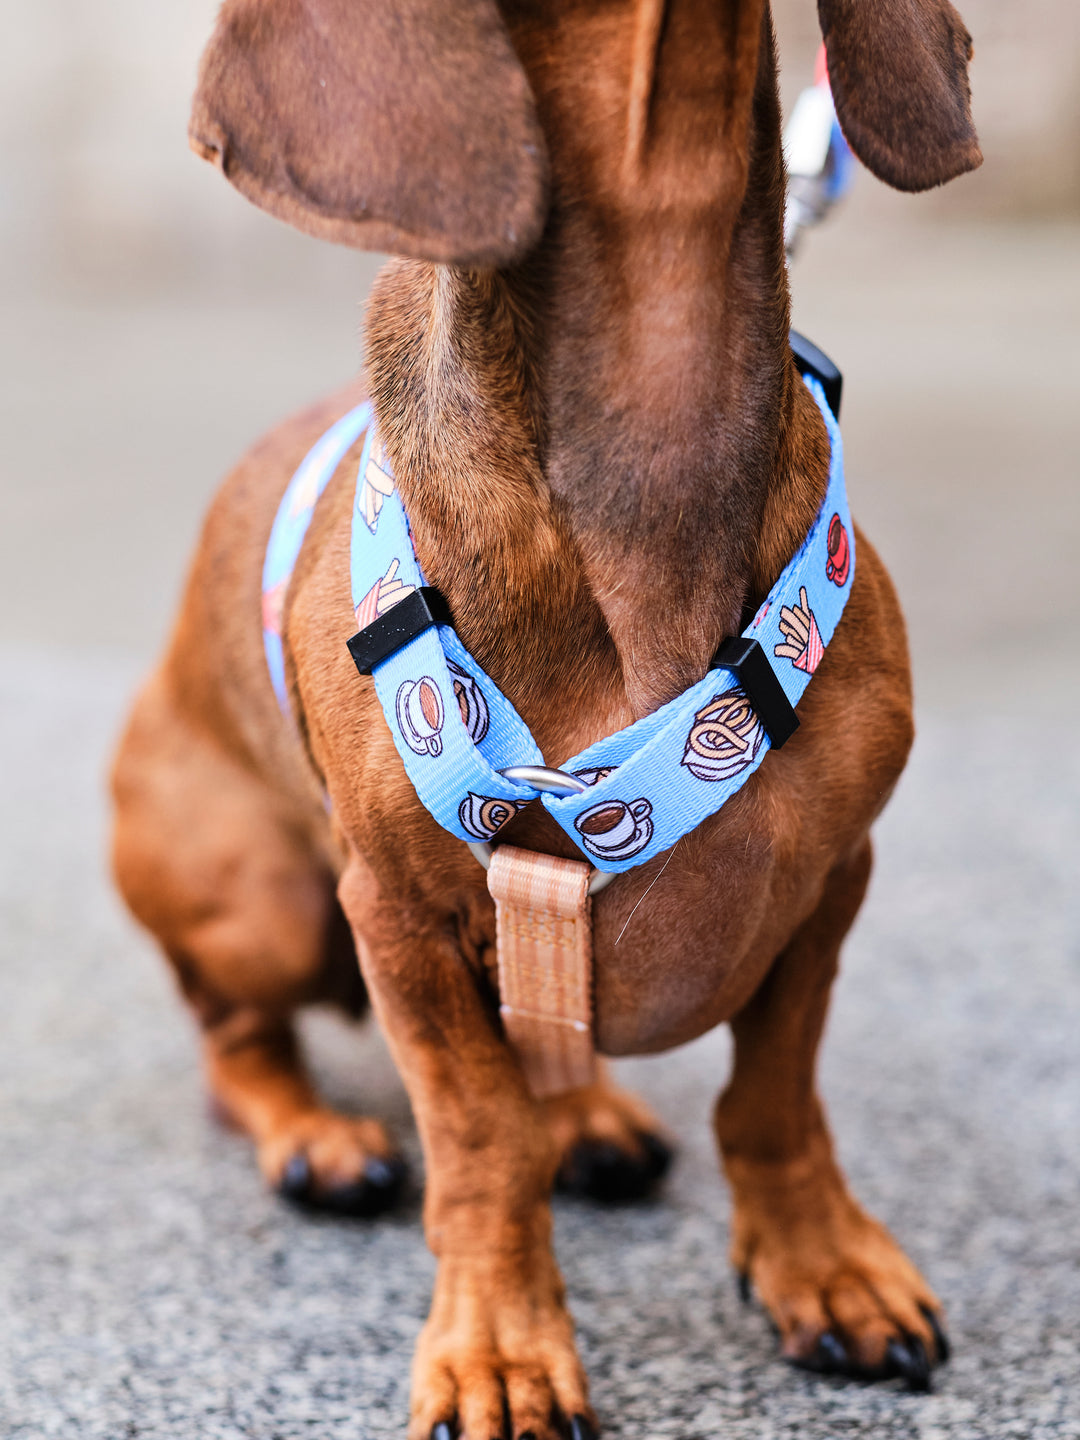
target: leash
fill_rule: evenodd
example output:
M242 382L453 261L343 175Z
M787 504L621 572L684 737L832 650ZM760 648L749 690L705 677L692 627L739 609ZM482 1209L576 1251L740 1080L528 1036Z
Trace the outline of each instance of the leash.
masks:
M426 584L413 549L409 523L368 402L349 412L316 443L285 490L270 536L263 573L264 642L273 686L286 713L290 712L281 641L282 607L293 567L319 497L347 451L363 436L352 523L350 567L357 632L347 643L360 674L371 675L394 742L419 799L444 828L467 844L489 873L489 888L496 901L499 980L504 1023L535 1094L544 1095L589 1082L593 1074L590 899L612 878L665 852L741 789L771 749L781 747L799 725L795 709L836 629L851 589L855 560L838 425L840 374L822 353L793 331L792 346L797 364L823 415L832 450L825 500L807 536L742 634L723 641L703 678L653 713L591 745L556 769L550 768L514 706L459 642L445 597ZM517 811L537 799L593 865L490 844Z
M796 252L802 232L820 222L850 188L854 176L855 160L839 125L829 81L825 45L821 44L817 54L814 83L799 94L783 134L783 146L788 179L784 223L785 252L790 260Z

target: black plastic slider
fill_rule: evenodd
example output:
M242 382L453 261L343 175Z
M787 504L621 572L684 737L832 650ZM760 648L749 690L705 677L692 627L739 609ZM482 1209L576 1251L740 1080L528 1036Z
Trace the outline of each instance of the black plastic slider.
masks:
M710 669L721 668L732 671L768 733L773 750L781 748L799 726L798 717L760 643L753 639L740 636L724 639L710 663Z
M792 329L789 333L789 343L797 368L802 376L811 375L821 383L827 403L835 419L838 421L843 382L841 372L828 356L804 336Z
M360 675L370 675L374 668L432 626L453 624L447 601L440 591L431 586L421 586L357 633L346 643Z

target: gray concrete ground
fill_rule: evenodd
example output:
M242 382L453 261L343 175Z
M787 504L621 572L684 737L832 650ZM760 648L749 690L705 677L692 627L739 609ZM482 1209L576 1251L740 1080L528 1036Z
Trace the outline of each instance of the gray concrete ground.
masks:
M797 319L848 371L845 431L854 509L891 564L911 621L922 729L911 767L879 829L877 878L847 951L822 1069L841 1150L856 1191L898 1234L946 1301L957 1354L930 1398L812 1379L780 1364L763 1314L738 1302L725 1262L728 1209L711 1151L706 1115L727 1063L724 1035L622 1070L655 1104L682 1142L681 1162L657 1204L614 1214L561 1202L557 1244L605 1432L622 1437L959 1440L1080 1436L1080 901L1080 764L1076 744L1078 454L1076 229L863 230L845 220L812 241L798 271ZM353 296L366 272L342 257L340 302L326 292L265 303L203 294L120 304L10 296L0 395L4 439L0 582L0 1437L69 1440L356 1440L402 1433L410 1346L424 1315L432 1268L419 1232L416 1195L399 1216L367 1225L300 1218L263 1192L245 1145L206 1117L191 1031L151 946L124 917L105 877L102 769L131 686L161 637L201 508L225 465L262 426L350 373L356 354ZM404 1095L377 1035L313 1015L308 1034L329 1094L390 1118L418 1159Z

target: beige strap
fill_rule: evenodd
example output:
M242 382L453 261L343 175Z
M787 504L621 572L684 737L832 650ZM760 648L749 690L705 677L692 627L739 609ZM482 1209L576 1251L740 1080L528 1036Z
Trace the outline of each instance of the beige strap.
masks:
M591 866L504 845L495 848L488 872L488 886L496 904L496 934L501 1013L507 1035L517 1051L532 1093L539 1099L594 1082L595 1056L592 1035L592 959L591 904L588 894Z

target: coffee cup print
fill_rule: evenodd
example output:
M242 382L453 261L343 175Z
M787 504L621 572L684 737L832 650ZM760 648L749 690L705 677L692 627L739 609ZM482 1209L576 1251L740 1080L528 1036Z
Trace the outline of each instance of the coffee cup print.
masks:
M458 816L463 829L475 839L481 841L490 840L527 802L480 795L470 791L459 807Z
M447 666L453 680L453 688L463 723L468 734L475 744L480 744L488 732L490 721L489 708L482 689L471 674L448 658Z
M847 532L838 514L834 513L830 520L827 539L828 558L826 564L826 577L841 588L846 582L849 574L851 553Z
M687 741L682 763L698 780L718 782L732 777L753 763L761 746L764 732L761 722L744 694L736 688L715 696L697 713Z
M425 676L416 681L406 681L399 689L396 700L396 713L399 727L406 742L416 754L438 756L442 751L441 731L444 723L444 708L441 694L434 680Z
M643 797L629 804L617 799L601 801L582 812L574 821L575 829L579 832L583 848L597 860L624 860L641 852L650 843L654 831L651 802Z

